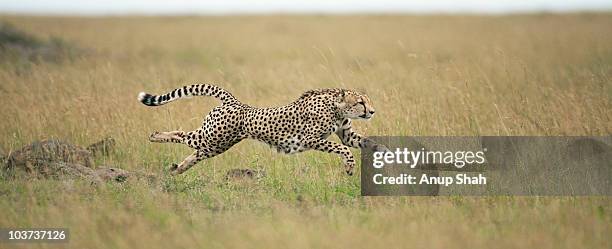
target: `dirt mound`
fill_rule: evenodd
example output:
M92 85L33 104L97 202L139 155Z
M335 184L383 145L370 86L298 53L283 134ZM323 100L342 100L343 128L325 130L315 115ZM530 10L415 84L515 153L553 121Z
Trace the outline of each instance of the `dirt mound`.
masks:
M36 141L17 150L12 152L6 157L3 171L8 173L8 175L15 175L16 172L24 172L29 175L44 178L58 178L73 177L86 179L96 183L108 181L123 182L130 176L129 172L121 169L105 166L99 167L95 167L94 162L94 155L107 155L113 148L115 144L115 140L111 138L104 139L85 148L61 140L51 139Z
M59 140L53 139L49 139L47 140L37 141L25 146L20 149L9 154L6 165L6 169L22 169L29 173L39 173L45 176L53 174L55 170L49 169L49 164L54 163L61 162L73 164L78 164L90 168L94 166L93 159L93 154L89 151L79 146Z

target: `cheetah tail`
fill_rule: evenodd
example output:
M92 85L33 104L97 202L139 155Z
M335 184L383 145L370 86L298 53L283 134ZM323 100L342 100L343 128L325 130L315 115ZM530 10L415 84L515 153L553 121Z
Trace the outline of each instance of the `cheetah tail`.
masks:
M184 86L184 87L175 89L165 94L161 95L152 95L144 92L140 92L138 96L138 100L145 105L150 106L160 106L178 99L183 98L188 98L194 96L211 96L216 98L222 101L223 105L225 105L238 102L238 101L232 94L225 90L219 87L213 85L203 84L194 84L196 85Z

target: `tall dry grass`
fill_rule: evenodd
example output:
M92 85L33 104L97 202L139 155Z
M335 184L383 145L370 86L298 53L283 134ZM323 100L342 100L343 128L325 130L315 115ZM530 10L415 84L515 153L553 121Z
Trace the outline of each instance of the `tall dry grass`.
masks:
M370 122L355 122L356 130L368 135L607 135L612 131L612 16L608 14L580 14L558 15L540 14L490 17L468 16L280 16L182 17L111 17L101 18L0 16L1 20L41 37L56 36L89 49L89 53L61 63L13 63L4 60L0 67L0 149L6 153L36 139L54 137L85 144L109 135L118 140L117 152L98 162L160 175L157 182L135 181L127 184L93 187L81 182L34 181L3 179L0 185L0 227L70 227L72 235L69 248L168 248L220 247L335 248L341 247L370 248L375 246L433 248L473 247L610 248L611 217L609 197L573 198L552 197L426 198L359 198L359 178L344 176L338 157L312 151L295 156L281 155L254 141L245 141L220 156L206 160L181 177L167 177L163 168L189 154L189 149L179 145L149 144L146 137L153 130L196 129L205 113L219 102L208 97L183 100L158 108L148 108L135 101L139 91L159 93L193 82L215 83L227 89L244 102L256 106L281 106L311 88L338 87L360 89L370 94L378 113ZM258 182L225 182L223 175L228 169L240 167L264 168L269 175ZM14 247L54 247L46 244L28 244Z

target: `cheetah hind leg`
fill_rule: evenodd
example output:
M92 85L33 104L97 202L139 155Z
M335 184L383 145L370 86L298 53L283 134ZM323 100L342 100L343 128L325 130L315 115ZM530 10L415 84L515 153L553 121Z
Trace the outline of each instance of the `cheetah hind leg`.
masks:
M149 141L153 142L162 143L166 143L170 142L177 143L183 143L185 134L185 132L181 131L160 132L154 131L149 137Z
M220 154L226 151L229 147L225 148L219 147L213 147L215 148L200 149L195 151L190 155L183 160L180 164L172 164L170 168L171 174L175 175L182 174L200 161L204 159L210 158Z
M171 174L176 175L181 174L196 164L200 161L205 158L204 153L203 151L199 150L197 150L187 157L179 164L178 165L174 163L171 165L170 170Z

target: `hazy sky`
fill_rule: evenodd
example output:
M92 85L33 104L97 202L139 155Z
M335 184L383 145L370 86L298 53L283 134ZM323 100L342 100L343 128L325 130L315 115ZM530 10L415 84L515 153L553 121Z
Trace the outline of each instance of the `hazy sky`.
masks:
M376 13L413 12L417 13L450 12L497 13L551 11L556 12L590 10L612 10L612 0L404 0L284 0L265 0L261 1L249 0L219 0L215 1L197 0L170 0L166 1L156 0L51 0L44 1L37 0L0 0L0 13L58 14L102 15L107 14L224 14L247 13L350 13L355 12Z

